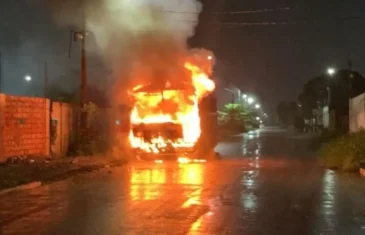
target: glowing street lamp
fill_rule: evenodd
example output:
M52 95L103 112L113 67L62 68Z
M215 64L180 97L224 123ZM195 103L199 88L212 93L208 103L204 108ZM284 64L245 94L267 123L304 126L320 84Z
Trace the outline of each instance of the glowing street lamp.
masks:
M327 74L331 76L333 76L336 72L337 71L333 68L331 67L327 69Z
M255 107L256 109L260 109L261 107L261 105L260 104L256 104Z
M327 84L327 105L330 106L331 100L331 91L330 84ZM331 78L336 72L337 71L333 68L331 67L327 69L327 73Z
M32 79L33 78L29 75L27 75L24 77L25 81L30 82Z
M248 97L247 100L248 104L253 104L255 102L254 98L250 97Z

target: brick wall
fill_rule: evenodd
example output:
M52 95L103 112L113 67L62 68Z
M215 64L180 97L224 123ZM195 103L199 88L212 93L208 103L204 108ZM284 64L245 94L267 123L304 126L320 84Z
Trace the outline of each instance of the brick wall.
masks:
M0 155L0 161L2 161L9 157L16 156L21 156L28 155L40 157L49 155L49 99L15 96L0 94Z

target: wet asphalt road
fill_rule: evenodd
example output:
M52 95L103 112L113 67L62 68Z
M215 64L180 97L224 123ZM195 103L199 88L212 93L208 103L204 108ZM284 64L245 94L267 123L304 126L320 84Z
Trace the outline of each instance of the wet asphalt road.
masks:
M0 196L0 234L154 234L253 234L287 235L313 234L324 235L331 234L356 235L365 234L365 180L355 175L338 174L331 171L318 168L311 154L307 150L309 138L292 134L279 129L269 128L248 135L232 137L221 142L216 149L223 155L220 161L192 164L172 164L134 163L120 168L116 168L86 175L81 175L65 181L58 182L28 191L17 192Z

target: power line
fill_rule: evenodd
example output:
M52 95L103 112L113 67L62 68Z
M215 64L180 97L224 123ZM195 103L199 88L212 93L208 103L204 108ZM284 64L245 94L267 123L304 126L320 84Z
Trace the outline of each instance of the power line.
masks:
M293 22L277 21L270 21L268 22L201 22L199 23L206 24L214 24L218 25L237 26L261 26L278 25L293 25L297 23L298 22L291 21ZM182 20L185 22L194 23L198 23L198 21L194 21Z
M245 14L262 13L280 11L286 11L290 10L290 7L286 7L284 8L268 8L253 10L234 11L220 12L212 12L212 14ZM160 11L162 12L176 14L199 14L202 12L188 12L180 11L164 10Z
M212 12L215 14L245 14L262 13L270 12L281 11L286 11L290 10L290 7L287 7L283 8L269 8L254 10L237 11L229 12Z
M323 22L323 20L319 19L302 19L304 20L290 21L277 21L257 22L206 22L202 21L202 22L197 21L181 20L182 21L190 23L213 24L219 25L234 26L265 26L286 25L291 25L308 24L317 23L321 21ZM362 19L362 18L358 16L353 16L355 17L345 17L333 19L328 19L331 21L349 21L353 20Z
M264 26L281 25L293 25L297 23L295 22L284 22L272 21L270 22L223 22L219 23L220 25L235 26Z

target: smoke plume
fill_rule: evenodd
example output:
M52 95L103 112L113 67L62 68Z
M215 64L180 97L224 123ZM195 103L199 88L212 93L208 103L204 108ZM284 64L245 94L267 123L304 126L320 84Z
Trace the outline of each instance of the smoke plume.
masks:
M188 52L186 41L194 32L202 6L198 0L86 0L82 1L70 0L49 0L54 10L54 15L57 21L63 26L69 26L81 28L85 25L87 29L94 38L96 43L96 48L87 48L102 56L106 65L112 69L116 83L114 87L119 91L116 97L119 103L126 99L120 93L124 88L145 82L154 83L162 83L166 80L179 80L187 78L188 74L182 65L185 60L193 54L200 54L199 50ZM203 51L204 55L210 52Z

